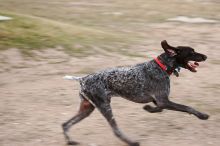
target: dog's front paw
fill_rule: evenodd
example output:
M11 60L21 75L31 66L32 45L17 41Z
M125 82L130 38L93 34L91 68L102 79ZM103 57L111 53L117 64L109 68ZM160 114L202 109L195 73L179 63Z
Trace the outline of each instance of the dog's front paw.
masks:
M151 111L153 108L153 107L149 105L146 105L142 108L147 111Z
M161 111L164 109L157 107L153 107L149 105L146 105L142 108L145 110L151 113L163 112Z
M208 114L201 113L197 115L198 118L202 120L206 120L210 117L209 116Z
M129 145L130 146L140 146L139 142L134 142Z

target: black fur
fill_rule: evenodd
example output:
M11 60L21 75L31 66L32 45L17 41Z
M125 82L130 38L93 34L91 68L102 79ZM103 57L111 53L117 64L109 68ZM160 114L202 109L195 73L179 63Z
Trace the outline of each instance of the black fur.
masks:
M131 67L121 67L117 68L109 69L103 71L88 75L79 79L81 87L80 96L82 100L80 108L78 114L71 119L65 123L63 125L64 134L69 145L70 144L77 144L77 142L71 141L67 133L68 129L74 124L87 117L96 107L106 119L112 128L115 135L130 146L139 146L139 143L133 141L128 138L120 131L114 118L112 112L110 104L111 98L113 96L119 96L131 101L139 103L147 103L152 102L155 104L155 108L149 105L144 106L145 110L152 113L159 112L163 111L163 109L179 111L184 112L195 115L200 119L204 120L208 119L208 115L200 112L190 107L180 104L174 103L168 99L170 91L170 80L169 75L166 71L162 70L160 66L154 60L140 64L135 65ZM195 52L192 48L183 46L175 47L170 46L166 41L162 41L161 44L165 52L161 54L158 58L160 61L172 70L181 67L194 71L187 65L188 61L205 61L207 57L205 55Z

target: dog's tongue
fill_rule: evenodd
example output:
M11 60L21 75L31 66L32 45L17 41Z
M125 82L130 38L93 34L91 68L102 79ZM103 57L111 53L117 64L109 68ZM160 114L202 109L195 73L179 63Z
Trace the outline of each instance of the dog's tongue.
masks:
M196 69L199 65L199 63L197 62L190 62L190 60L187 64L189 68L192 72L197 72L197 69Z

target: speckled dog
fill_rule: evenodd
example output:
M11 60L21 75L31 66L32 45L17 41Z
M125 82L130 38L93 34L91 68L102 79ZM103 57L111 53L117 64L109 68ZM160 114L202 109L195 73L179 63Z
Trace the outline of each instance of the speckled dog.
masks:
M185 112L189 113L194 115L200 119L204 120L208 119L208 115L200 112L190 107L172 102L168 99L170 91L170 80L169 76L173 73L177 76L179 75L177 69L182 67L196 73L196 69L199 65L198 62L204 61L208 58L205 55L195 52L193 48L184 46L172 47L165 40L160 43L165 52L156 58L148 62L143 63L135 65L131 67L121 67L117 68L109 69L92 74L83 77L65 76L66 79L79 80L81 87L81 89L79 94L81 98L81 102L79 112L72 118L66 122L62 125L64 132L64 134L68 144L72 145L79 144L76 142L71 140L67 133L70 127L85 118L89 116L96 107L106 119L112 128L115 135L130 146L139 146L139 143L131 140L122 133L118 127L116 122L113 116L112 111L110 104L111 98L113 96L119 96L131 101L138 103L147 103L152 102L155 104L155 108L149 105L145 105L143 108L147 111L153 113L160 112L164 109Z

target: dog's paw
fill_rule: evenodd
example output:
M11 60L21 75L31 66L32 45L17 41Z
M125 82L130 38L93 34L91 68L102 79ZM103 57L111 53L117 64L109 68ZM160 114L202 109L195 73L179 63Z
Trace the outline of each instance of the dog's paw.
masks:
M146 105L142 108L145 110L151 113L163 112L161 111L164 110L158 107L153 107L149 105Z
M134 142L129 145L130 146L140 146L139 142Z
M149 105L146 105L142 108L145 110L150 112L153 108L153 107Z
M207 120L209 117L209 115L202 113L200 113L197 117L202 120Z
M68 140L67 145L78 145L79 143L75 141L69 141Z

